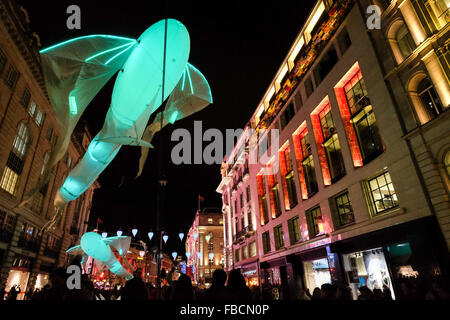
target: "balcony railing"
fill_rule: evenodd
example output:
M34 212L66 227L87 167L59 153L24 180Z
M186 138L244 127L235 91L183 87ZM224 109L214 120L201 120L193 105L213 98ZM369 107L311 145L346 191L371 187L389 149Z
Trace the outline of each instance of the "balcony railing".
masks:
M30 235L25 233L22 233L19 237L18 243L18 247L25 249L32 252L38 252L40 244L40 239L36 237L30 237Z
M233 240L234 238L234 242L235 241L246 235L249 231L249 226L245 226L247 227L242 228L240 231L235 234Z

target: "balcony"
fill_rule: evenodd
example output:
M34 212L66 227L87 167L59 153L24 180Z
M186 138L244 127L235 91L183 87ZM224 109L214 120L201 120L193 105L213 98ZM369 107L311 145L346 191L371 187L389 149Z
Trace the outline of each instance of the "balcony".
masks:
M10 230L4 229L0 229L0 242L10 243L12 236L12 232Z
M233 242L237 242L243 239L244 237L252 235L254 232L252 226L247 226L243 228L240 231L235 234L233 238Z
M37 252L39 251L40 243L40 239L36 237L30 237L30 235L26 233L22 233L19 237L18 243L18 247L22 248L29 251L38 253Z

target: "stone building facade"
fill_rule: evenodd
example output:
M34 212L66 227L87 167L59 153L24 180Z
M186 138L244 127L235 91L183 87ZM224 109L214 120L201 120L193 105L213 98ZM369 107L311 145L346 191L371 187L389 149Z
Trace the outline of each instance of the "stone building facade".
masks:
M399 280L404 277L420 277L425 280L437 275L448 276L449 264L449 179L450 143L448 48L448 8L442 6L446 1L415 1L321 0L317 2L249 122L241 138L248 148L241 151L252 160L249 164L250 205L255 209L260 285L275 287L276 295L284 299L293 299L300 288L314 289L325 283L346 283L356 299L359 286L366 285L371 289L389 286L393 298L397 297ZM239 219L239 207L229 199L228 191L239 187L239 181L233 180L233 168L240 156L227 158L221 166L222 181L217 191L222 192L224 207L232 206L230 219L225 220L233 237L245 228L246 222ZM377 4L381 17L381 29L367 29L367 7ZM277 130L279 136L271 134Z
M42 228L53 216L55 212L53 205L55 194L69 172L81 158L90 142L91 137L86 127L81 124L75 131L65 157L55 165L47 184L24 206L17 206L23 201L26 194L36 185L46 166L52 149L57 143L59 134L55 118L47 95L41 70L38 49L40 45L38 36L30 30L27 12L14 1L0 1L0 8L0 288L6 286L7 292L12 285L20 285L21 291L42 287L48 280L48 274L51 269L66 262L66 251L71 244L75 244L86 230L94 189L99 187L97 182L78 199L70 203L56 227L45 232L40 232Z

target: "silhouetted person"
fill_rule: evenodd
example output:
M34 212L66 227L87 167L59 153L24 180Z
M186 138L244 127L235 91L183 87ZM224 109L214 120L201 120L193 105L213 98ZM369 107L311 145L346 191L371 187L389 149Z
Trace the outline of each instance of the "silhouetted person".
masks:
M313 290L313 296L312 294L311 300L321 300L322 296L321 289L317 287Z
M297 298L299 300L311 300L311 298L307 293L307 291L302 288L300 288L298 293Z
M121 300L147 300L148 298L148 293L147 288L144 282L142 281L141 276L142 271L141 269L137 269L134 273L134 278L130 280L129 279L123 288L121 294Z
M10 290L8 295L7 300L17 300L18 292L15 286L12 286Z
M392 300L392 295L390 289L385 285L383 285L383 288L382 292L383 296L383 300Z
M374 290L373 288L373 300L384 300L384 298L382 290L380 289L375 288Z
M450 298L450 294L448 290L446 288L446 283L441 278L441 281L434 279L431 283L430 289L425 296L426 301L427 300L449 300Z
M4 287L0 289L0 301L4 300L4 299L6 292Z
M51 285L44 291L42 296L42 300L65 300L68 291L66 281L66 269L60 267L55 269L50 273L49 278Z
M251 300L252 296L252 294L250 290L246 284L245 280L240 271L236 269L234 269L229 272L228 278L227 287L231 295L231 299L236 300Z
M371 290L366 286L362 286L359 288L360 294L357 300L373 300L373 294Z
M212 281L212 286L203 292L203 300L218 301L229 300L231 297L228 288L224 286L228 275L226 273L223 269L217 269L213 272Z
M174 285L171 296L171 300L193 300L194 298L194 294L191 279L190 277L184 274L181 274L177 281L174 282Z
M336 288L335 286L331 284L326 283L321 285L321 299L324 300L335 300L336 296Z

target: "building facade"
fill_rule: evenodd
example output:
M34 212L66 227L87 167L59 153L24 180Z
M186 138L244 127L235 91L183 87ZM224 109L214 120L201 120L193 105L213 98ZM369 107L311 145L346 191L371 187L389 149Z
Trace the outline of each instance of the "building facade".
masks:
M235 268L239 268L246 281L248 286L259 286L259 280L258 245L256 231L257 221L255 213L255 207L252 203L249 162L249 143L245 138L248 132L244 132L241 136L234 148L230 156L235 160L230 163L223 163L221 168L222 176L222 180L216 191L222 194L223 204L222 209L224 225L224 267L227 272Z
M48 280L48 274L51 269L66 262L66 251L71 244L75 244L86 230L94 189L100 186L96 183L78 199L70 203L63 215L54 228L44 232L40 232L42 228L55 214L53 203L56 192L73 166L79 161L87 148L91 138L85 126L80 125L72 137L66 156L54 166L48 183L36 193L25 206L17 206L25 199L25 195L37 184L44 171L49 160L52 149L57 144L59 133L51 105L47 96L41 71L38 49L40 45L38 36L29 29L27 12L14 1L1 1L0 6L0 198L0 288L6 287L7 292L12 285L19 285L22 292L44 286Z
M371 289L388 286L394 299L398 293L398 280L404 277L418 277L425 279L438 275L449 276L449 163L450 141L449 96L449 45L448 1L413 1L320 0L314 7L247 126L249 134L243 134L250 158L249 173L251 204L256 210L256 233L261 285L275 287L282 299L294 299L300 287L311 290L325 283L344 283L349 285L356 299L359 286L366 285ZM231 156L222 164L222 182L217 191L222 191L224 207L233 204L227 190L236 188L231 173L223 168L232 168L236 160ZM367 29L369 5L377 5L381 16L380 28ZM239 230L232 217L224 221L234 238ZM239 266L232 256L231 265Z
M193 282L201 285L211 283L212 278L212 274L216 269L220 269L224 267L224 249L223 220L222 215L219 209L213 208L205 208L200 211L197 211L192 225L189 230L187 235L185 244L186 248L187 265L193 277Z

